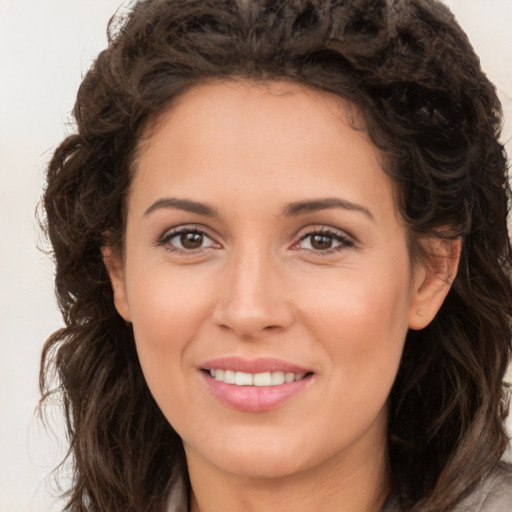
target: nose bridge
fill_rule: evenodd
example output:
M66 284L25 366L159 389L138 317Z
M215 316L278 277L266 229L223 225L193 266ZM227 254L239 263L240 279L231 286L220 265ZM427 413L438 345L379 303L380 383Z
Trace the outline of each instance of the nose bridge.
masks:
M232 251L228 259L226 273L226 280L222 297L217 305L216 316L217 323L228 328L244 338L257 336L261 331L270 329L274 330L288 326L292 319L292 314L286 300L283 278L279 268L279 263L270 248L264 246L256 240L249 240Z

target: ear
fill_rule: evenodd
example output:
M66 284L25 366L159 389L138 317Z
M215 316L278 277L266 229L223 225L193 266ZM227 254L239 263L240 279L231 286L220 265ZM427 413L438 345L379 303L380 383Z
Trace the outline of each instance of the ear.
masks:
M123 258L119 251L115 250L110 246L104 246L102 249L103 260L110 278L113 291L114 301L116 309L121 317L127 322L131 322L129 307L127 299L126 288L123 266Z
M414 271L414 284L409 313L409 328L416 330L423 329L434 319L449 291L457 273L462 243L460 238L453 240L445 240L436 237L432 237L425 241L426 256L423 261L416 264Z

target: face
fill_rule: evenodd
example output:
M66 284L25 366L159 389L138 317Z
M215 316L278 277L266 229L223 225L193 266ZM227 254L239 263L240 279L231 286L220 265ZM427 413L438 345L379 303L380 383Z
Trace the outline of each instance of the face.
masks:
M184 441L187 458L223 471L251 476L286 476L332 464L358 464L386 448L386 402L397 371L407 330L428 324L446 294L422 265L411 268L404 229L398 216L391 183L379 165L379 154L363 132L351 129L343 103L326 94L282 81L264 85L225 82L199 86L188 92L149 129L141 145L134 180L129 194L125 248L122 258L105 249L105 260L111 275L118 312L133 325L140 362L149 387L165 416Z

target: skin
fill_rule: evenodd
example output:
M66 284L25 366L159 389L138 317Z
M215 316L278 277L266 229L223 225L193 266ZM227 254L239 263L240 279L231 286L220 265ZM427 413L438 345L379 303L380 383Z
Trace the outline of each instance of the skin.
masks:
M127 228L123 256L106 247L103 255L112 280L116 305L121 316L133 325L138 353L147 383L164 415L183 439L192 486L191 511L377 511L390 490L386 465L386 402L398 368L407 330L424 328L439 310L456 267L453 258L440 258L440 265L411 264L405 233L395 205L392 184L379 165L379 154L364 132L352 130L342 101L327 94L284 81L271 83L221 82L202 85L187 92L149 128L141 143L135 176L128 198ZM209 390L202 367L204 361L223 356L275 357L306 367L313 373L302 390L279 407L263 412L244 412L220 402ZM176 229L201 230L198 249L184 249ZM327 198L342 201L336 206L297 209L290 215L290 205ZM187 200L207 205L217 213L195 211L167 199ZM453 247L441 246L436 250L453 252ZM318 240L331 247L319 249Z

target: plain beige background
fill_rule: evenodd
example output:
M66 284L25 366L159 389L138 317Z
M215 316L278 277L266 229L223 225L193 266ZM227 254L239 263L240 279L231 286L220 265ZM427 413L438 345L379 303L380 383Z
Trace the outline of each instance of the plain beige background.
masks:
M80 78L95 56L106 44L105 27L110 15L122 4L122 0L0 0L0 344L0 512L37 512L62 510L51 497L51 481L46 478L59 459L66 444L59 427L59 410L55 410L53 425L57 438L48 437L33 414L38 398L37 379L40 351L45 338L61 324L53 296L52 269L48 259L35 248L40 241L34 214L43 183L43 170L53 148L64 136ZM512 0L446 0L467 32L481 58L483 67L498 86L507 119L503 140L512 156Z

